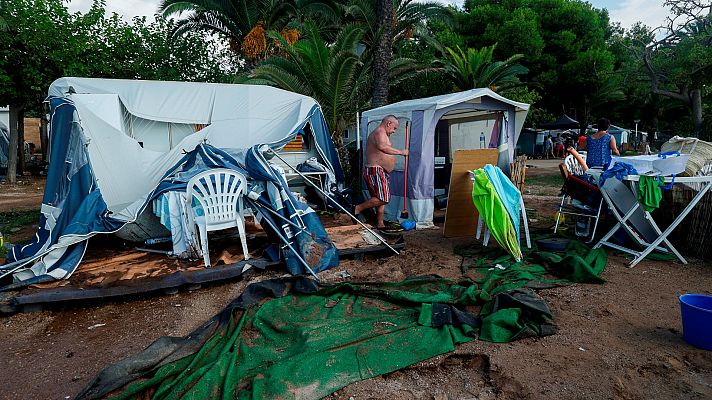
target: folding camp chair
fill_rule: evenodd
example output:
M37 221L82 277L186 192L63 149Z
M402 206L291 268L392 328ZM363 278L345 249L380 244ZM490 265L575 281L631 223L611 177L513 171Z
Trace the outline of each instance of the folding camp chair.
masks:
M633 250L616 243L612 243L608 241L621 227L640 246L644 248L653 247L648 253L654 249L666 253L672 253L685 264L688 264L685 259L664 236L661 243L657 240L661 237L662 232L648 212L642 209L634 193L622 182L614 178L608 178L601 188L601 192L612 213L619 222L594 246L594 249L606 246L631 254L636 257L629 266L633 267L644 258L642 251ZM663 247L657 245L662 243Z
M564 169L569 173L564 176L565 182L562 188L562 198L556 216L556 221L554 229L554 233L556 233L564 215L570 215L586 221L576 221L576 231L580 236L589 237L588 244L594 240L600 217L604 200L598 188L594 185L581 178L584 173L583 168L572 155L568 155L564 161ZM579 223L585 224L583 228L579 227ZM581 156L585 158L585 154Z

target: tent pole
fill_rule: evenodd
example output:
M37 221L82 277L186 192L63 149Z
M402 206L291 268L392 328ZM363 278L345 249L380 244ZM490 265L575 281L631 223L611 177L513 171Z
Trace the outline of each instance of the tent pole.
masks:
M298 233L302 233L307 231L305 227L301 227L289 220L275 211L268 208L269 207L263 207L265 208L263 209L268 211L285 222L286 223L294 227L298 230Z
M273 230L279 237L290 249L294 254L301 262L318 282L320 282L320 280L312 269L308 264L299 254L292 246L290 242L284 237L283 237L279 231L272 223L269 219L263 216L263 220L267 221L267 222ZM260 212L258 208L254 207Z
M310 180L299 171L284 160L278 153L271 149L269 149L270 152L303 178L305 182L309 184L328 199L332 201L339 209L347 214L355 221L363 227L377 238L386 246L396 254L399 255L400 253L390 245L379 235L371 229L358 219L324 191L320 189L317 185Z
M1 275L0 274L0 279L4 277L13 273L24 266L30 262L19 262L18 265L14 266L12 269ZM9 264L8 267L11 265L13 264Z
M356 115L356 148L357 152L359 152L361 148L360 141L360 127L359 112L357 112Z

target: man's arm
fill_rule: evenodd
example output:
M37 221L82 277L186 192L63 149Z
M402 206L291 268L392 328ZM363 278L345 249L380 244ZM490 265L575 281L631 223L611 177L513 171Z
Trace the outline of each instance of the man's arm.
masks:
M408 149L402 150L396 149L392 147L384 132L379 132L375 139L375 143L378 150L384 153L391 155L398 155L407 156L408 154Z

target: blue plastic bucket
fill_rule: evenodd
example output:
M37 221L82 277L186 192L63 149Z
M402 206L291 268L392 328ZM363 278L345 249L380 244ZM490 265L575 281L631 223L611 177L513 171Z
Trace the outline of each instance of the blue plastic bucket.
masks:
M684 294L679 297L681 306L681 313L683 329L683 337L685 341L694 346L708 350L712 350L712 296L697 294Z

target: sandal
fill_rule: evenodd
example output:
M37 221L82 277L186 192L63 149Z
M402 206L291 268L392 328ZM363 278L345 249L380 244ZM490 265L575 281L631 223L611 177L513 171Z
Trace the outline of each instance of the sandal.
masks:
M382 228L377 229L382 233L384 234L391 235L396 234L404 231L404 230L401 226L395 227L386 226Z

